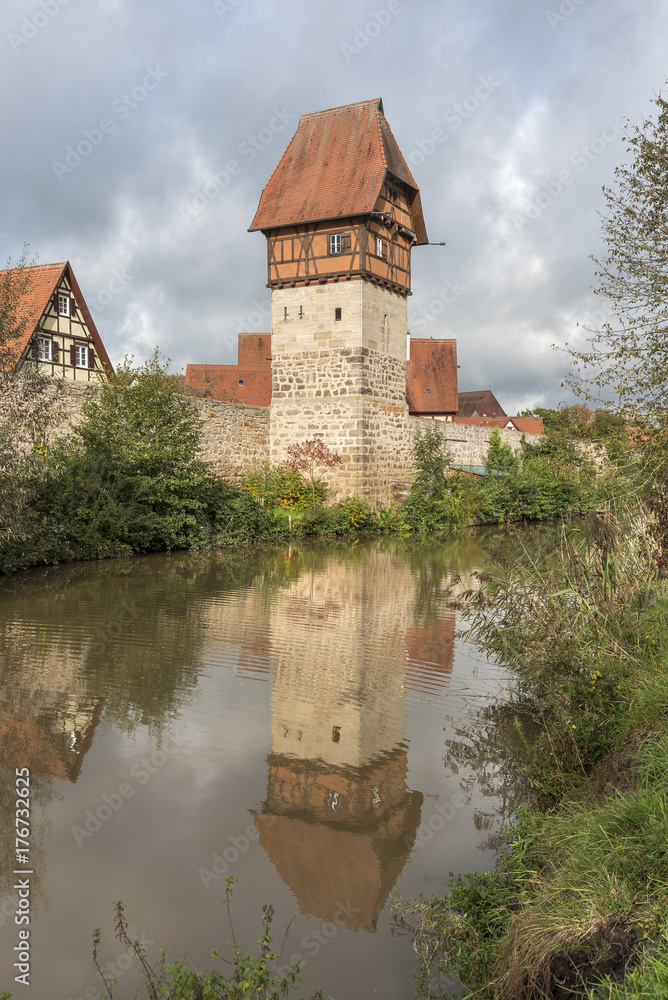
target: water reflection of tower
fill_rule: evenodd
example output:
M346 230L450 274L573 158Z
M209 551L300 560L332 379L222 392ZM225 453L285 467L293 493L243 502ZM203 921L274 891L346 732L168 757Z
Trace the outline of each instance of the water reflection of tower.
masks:
M279 873L297 897L302 912L321 919L371 931L409 855L420 818L422 795L406 788L406 749L403 736L404 648L411 598L410 581L396 579L402 573L409 574L404 562L371 552L363 564L328 562L323 571L304 572L276 604L272 618L274 669L272 680L272 737L266 801L254 815L262 844Z

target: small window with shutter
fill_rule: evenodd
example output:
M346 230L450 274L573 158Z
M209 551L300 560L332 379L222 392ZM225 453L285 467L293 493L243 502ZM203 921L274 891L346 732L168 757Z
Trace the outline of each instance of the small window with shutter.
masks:
M75 345L74 350L74 361L75 367L88 368L88 347L81 345Z
M68 295L58 293L58 313L60 316L69 317L71 313L70 312L70 307L71 301Z
M36 356L38 361L50 362L52 359L52 343L50 339L43 337L37 337L37 349Z
M378 235L375 239L375 245L376 249L375 252L378 257L385 259L387 256L387 241L380 237Z
M329 251L328 251L330 255L339 254L341 253L341 234L333 234L329 236Z

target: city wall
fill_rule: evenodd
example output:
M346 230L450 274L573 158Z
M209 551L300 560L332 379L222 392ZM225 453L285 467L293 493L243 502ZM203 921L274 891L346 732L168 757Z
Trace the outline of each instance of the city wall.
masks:
M270 455L270 408L249 406L219 401L194 399L193 404L197 409L203 422L203 446L202 457L212 463L216 474L233 481L240 481L245 473L255 468ZM435 427L444 434L446 450L455 464L477 466L484 465L493 429L489 427L458 424L424 417L408 417L408 431L411 441L419 428ZM378 472L375 468L377 455L384 467L392 457L395 463L390 477L397 481L408 482L412 476L408 445L387 433L386 421L375 429L382 439L374 443L374 421L365 409L364 421L370 439L360 459L364 477L374 494L373 484ZM66 436L81 418L81 404L98 390L94 383L67 383L58 398L58 421L49 434L50 439ZM500 429L501 440L510 444L514 451L520 451L522 434L510 429ZM365 495L365 484L356 480L348 491ZM526 434L527 443L537 443L541 438L537 435ZM282 408L280 403L274 418L280 419ZM318 432L314 424L308 428L311 435ZM369 407L371 402L361 401L359 405ZM288 399L281 402L283 406L291 405ZM387 479L387 471L382 468L383 479ZM326 442L329 436L325 431L324 436Z

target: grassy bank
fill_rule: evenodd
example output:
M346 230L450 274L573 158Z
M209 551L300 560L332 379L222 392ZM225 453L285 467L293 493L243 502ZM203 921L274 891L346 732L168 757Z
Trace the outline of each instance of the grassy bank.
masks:
M448 995L439 983L444 972L456 975L468 988L466 995L487 998L583 997L612 1000L668 996L668 596L657 571L661 555L643 510L621 513L617 521L594 518L583 529L571 527L563 533L560 551L533 552L529 567L510 566L493 581L473 614L471 636L488 652L511 666L516 678L514 698L518 713L528 713L539 725L539 738L527 748L531 803L503 835L504 845L495 871L452 879L446 898L412 902L420 964L416 995L429 998Z

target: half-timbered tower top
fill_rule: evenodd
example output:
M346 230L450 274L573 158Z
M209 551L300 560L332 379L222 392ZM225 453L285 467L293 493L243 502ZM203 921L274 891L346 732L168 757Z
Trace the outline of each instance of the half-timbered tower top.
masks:
M293 288L359 278L374 283L405 296L411 293L410 255L413 245L428 243L418 188L385 118L381 99L377 99L303 115L296 132L265 187L250 231L261 230L267 239L268 265L268 286L274 289Z
M258 209L249 231L260 230L369 214L375 209L384 184L389 178L406 187L417 244L428 242L418 187L384 116L382 98L371 100L302 115L296 132L262 193Z

